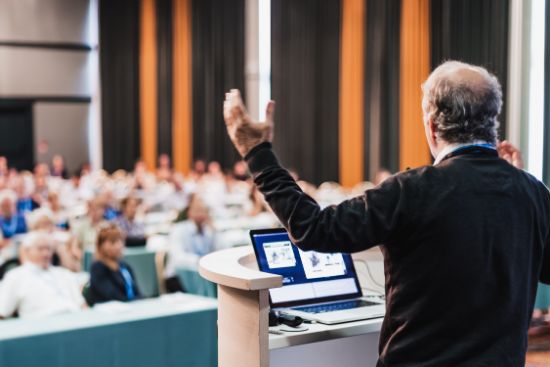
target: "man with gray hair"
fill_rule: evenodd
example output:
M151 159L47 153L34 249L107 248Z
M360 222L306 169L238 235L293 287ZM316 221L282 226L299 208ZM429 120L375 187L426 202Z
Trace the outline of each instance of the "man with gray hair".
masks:
M227 93L224 105L224 116L230 138L247 163L258 187L299 249L326 252L357 252L379 245L385 259L386 291L386 313L380 337L378 366L524 366L528 332L538 281L550 283L550 194L545 185L521 169L521 158L518 151L508 143L497 144L498 117L502 103L501 88L496 78L481 67L450 61L436 68L423 85L423 120L428 144L435 161L434 165L417 168L396 174L363 195L323 209L310 197L304 194L285 169L281 167L272 149L274 102L268 103L265 123L257 123L248 116L237 89Z
M22 243L23 257L24 261L22 265L8 272L0 284L0 318L10 317L17 313L21 317L41 317L56 314L77 311L85 307L85 300L81 294L76 275L63 268L51 266L51 261L54 250L52 241L48 233L36 231L26 235Z

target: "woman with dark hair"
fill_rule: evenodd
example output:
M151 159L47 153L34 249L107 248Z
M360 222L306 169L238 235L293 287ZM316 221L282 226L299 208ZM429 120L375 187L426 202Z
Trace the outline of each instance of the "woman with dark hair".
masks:
M122 260L124 247L124 236L121 230L114 223L110 223L103 226L98 233L96 253L96 260L92 265L90 271L90 284L88 300L90 304L112 301L130 301L142 298L133 272L129 265Z

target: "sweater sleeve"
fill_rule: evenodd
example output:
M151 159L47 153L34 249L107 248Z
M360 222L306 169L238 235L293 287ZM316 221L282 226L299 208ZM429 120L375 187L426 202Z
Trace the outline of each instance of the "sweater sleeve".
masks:
M403 192L403 181L394 176L375 188L358 197L345 201L340 204L321 209L317 202L302 191L288 172L280 164L269 143L262 143L256 147L245 157L256 184L278 218L289 233L294 243L304 251L313 250L321 252L356 252L391 241L392 237L398 230L406 213L407 204Z

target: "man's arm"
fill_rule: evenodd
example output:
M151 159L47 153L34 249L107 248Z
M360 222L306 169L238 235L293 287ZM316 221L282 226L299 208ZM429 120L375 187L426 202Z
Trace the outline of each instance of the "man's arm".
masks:
M395 178L390 179L381 186L367 192L362 196L346 201L336 206L331 206L322 210L316 202L302 191L287 171L281 167L271 148L274 120L274 101L269 102L266 111L266 122L260 123L253 121L247 113L238 91L233 90L226 94L224 105L224 116L229 136L239 152L245 159L259 189L297 246L304 250L315 250L323 252L356 252L379 244L391 242L392 236L398 233L406 207L401 182Z
M256 184L280 221L288 231L296 245L303 250L314 250L322 252L357 252L381 244L390 242L399 231L406 209L406 204L399 180L393 177L377 188L367 191L364 195L345 201L338 205L321 209L317 202L302 191L288 172L279 163L269 143L263 143L256 147L247 155L246 160L252 173Z

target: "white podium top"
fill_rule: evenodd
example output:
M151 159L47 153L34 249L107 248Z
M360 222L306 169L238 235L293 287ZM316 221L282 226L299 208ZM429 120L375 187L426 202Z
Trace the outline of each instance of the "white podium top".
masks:
M260 290L264 289L277 288L282 286L282 276L259 271L257 265L252 246L244 246L218 251L207 255L202 258L199 263L199 272L201 276L212 282L229 287L244 290Z

